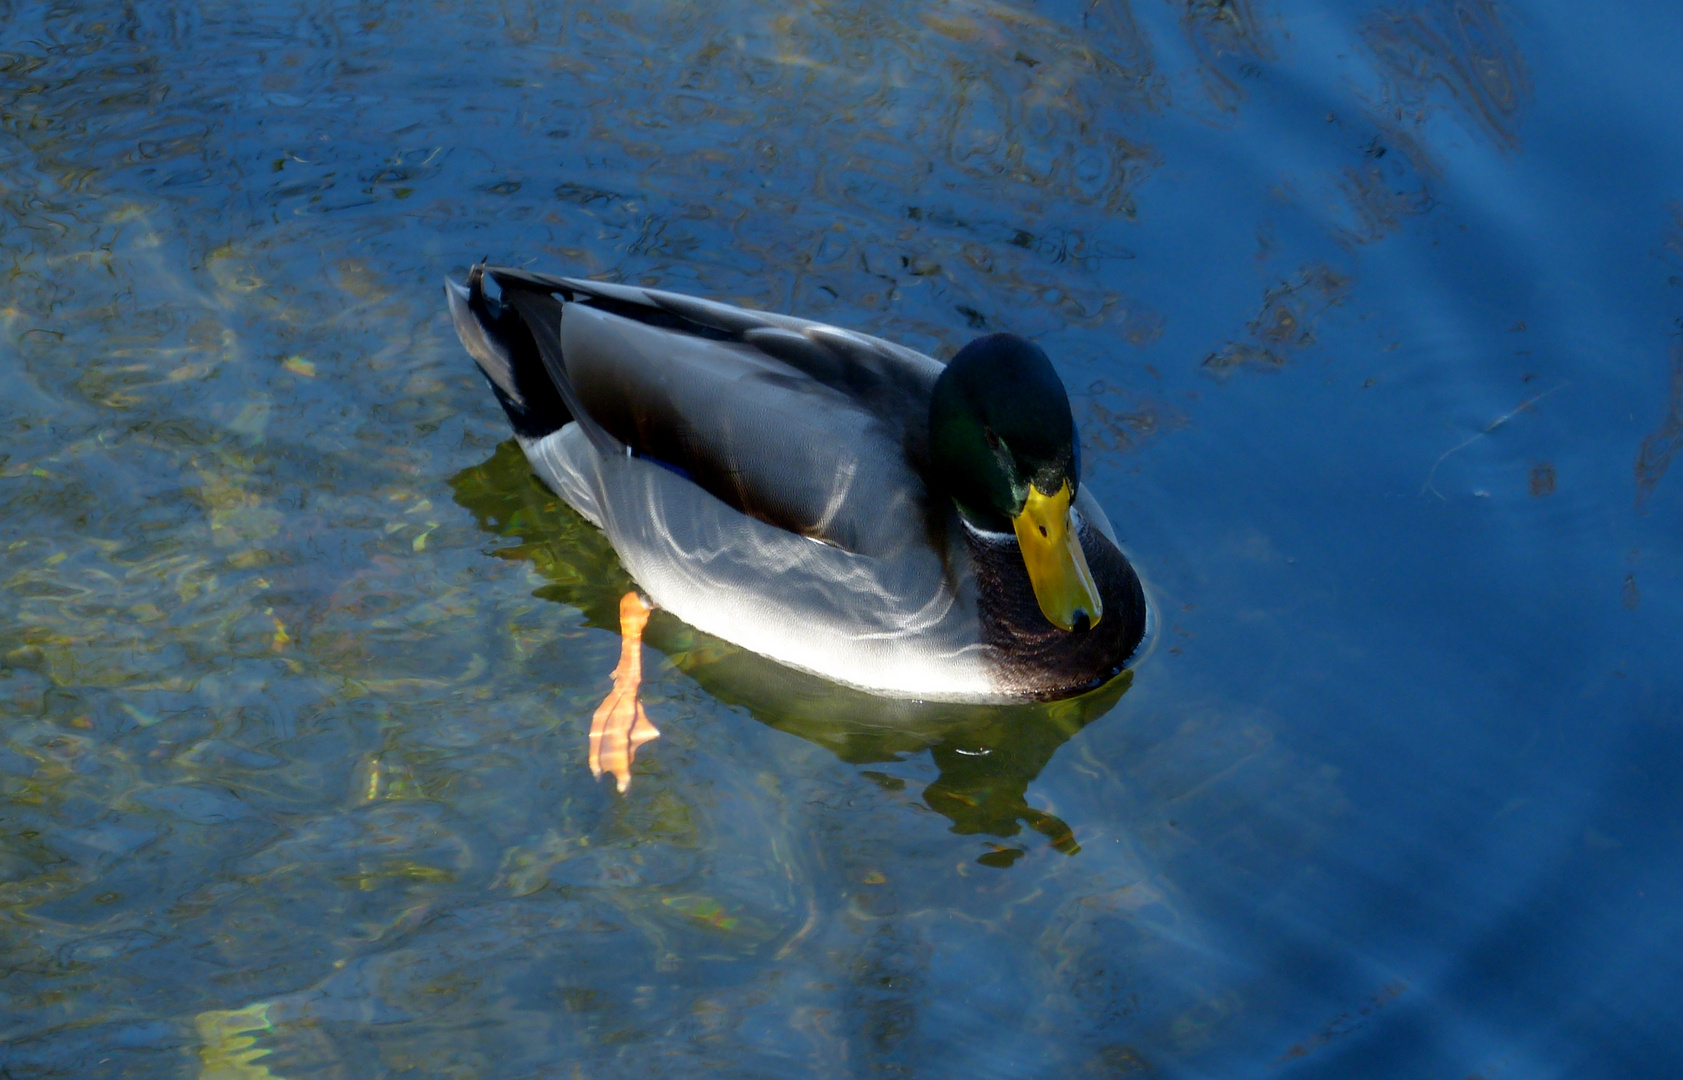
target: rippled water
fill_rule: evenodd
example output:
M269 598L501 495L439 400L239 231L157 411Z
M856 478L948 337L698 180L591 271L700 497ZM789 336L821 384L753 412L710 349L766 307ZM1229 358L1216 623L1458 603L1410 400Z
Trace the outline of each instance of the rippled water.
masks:
M1645 1077L1683 1070L1680 643L1683 405L1683 29L1670 6L1464 0L1122 0L758 5L0 0L0 1075L8 1077L1200 1076ZM619 652L613 602L628 582L601 537L530 479L493 400L450 334L438 283L482 256L809 315L946 355L983 328L1042 341L1073 392L1091 484L1150 586L1161 627L1131 678L1086 701L1014 710L913 710L826 688L656 617L645 700L660 729L624 798L585 769L585 731Z

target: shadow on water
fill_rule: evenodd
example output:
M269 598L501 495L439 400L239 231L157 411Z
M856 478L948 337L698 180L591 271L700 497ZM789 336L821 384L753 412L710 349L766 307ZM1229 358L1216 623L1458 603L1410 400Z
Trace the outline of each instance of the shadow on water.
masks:
M774 662L695 629L663 611L655 613L644 639L718 700L744 709L758 721L826 748L843 761L860 765L898 761L928 749L940 775L923 790L924 804L951 820L954 833L1012 837L1026 824L1068 855L1080 850L1068 823L1027 803L1027 787L1071 736L1112 709L1132 683L1130 671L1090 694L1066 701L1008 706L986 706L884 699L840 686ZM516 443L507 440L487 460L450 478L455 501L472 513L483 530L518 543L496 550L500 558L526 560L549 581L534 595L579 609L589 625L618 632L618 599L633 585L604 536L535 479ZM1022 853L1009 848L981 856L984 865L1007 866ZM885 787L899 789L905 781L873 769L864 773Z

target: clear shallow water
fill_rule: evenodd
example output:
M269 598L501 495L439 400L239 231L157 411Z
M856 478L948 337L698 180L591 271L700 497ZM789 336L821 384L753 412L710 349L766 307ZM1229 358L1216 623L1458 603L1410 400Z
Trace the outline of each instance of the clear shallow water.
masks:
M1669 1076L1679 1068L1683 726L1677 666L1683 478L1667 471L1683 438L1683 26L1663 3L1618 12L1556 3L1173 3L587 7L507 3L0 4L0 611L0 1065L10 1077L1069 1076ZM589 779L583 735L619 651L611 604L626 581L598 536L526 478L494 403L448 331L438 281L483 255L793 311L948 354L982 327L1030 334L1047 346L1076 397L1087 474L1153 591L1161 629L1130 683L1092 701L1001 713L910 711L826 690L657 618L645 701L660 728L625 799Z

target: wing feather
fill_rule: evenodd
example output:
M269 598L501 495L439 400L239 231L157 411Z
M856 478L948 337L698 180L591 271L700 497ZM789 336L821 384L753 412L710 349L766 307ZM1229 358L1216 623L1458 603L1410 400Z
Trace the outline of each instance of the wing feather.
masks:
M816 322L650 289L499 268L488 271L526 323L565 402L601 454L632 452L668 465L729 505L768 524L851 551L887 550L919 535L939 544L940 523L930 521L925 473L928 397L942 364L913 350Z
M910 467L901 449L899 432L843 393L808 378L750 344L701 339L638 323L582 304L572 304L561 322L561 345L581 405L615 438L640 454L677 467L715 497L769 524L853 551L880 550L893 544L893 534L923 529L917 511L926 490L923 479Z

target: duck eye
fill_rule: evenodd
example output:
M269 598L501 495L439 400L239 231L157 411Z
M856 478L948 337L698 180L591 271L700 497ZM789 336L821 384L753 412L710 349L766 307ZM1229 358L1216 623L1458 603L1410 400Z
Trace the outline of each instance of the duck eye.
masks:
M1038 526L1039 532L1042 537L1046 537L1048 535L1046 527L1043 525Z
M984 427L984 436L989 446L994 449L998 449L1000 442L999 438L991 427Z

